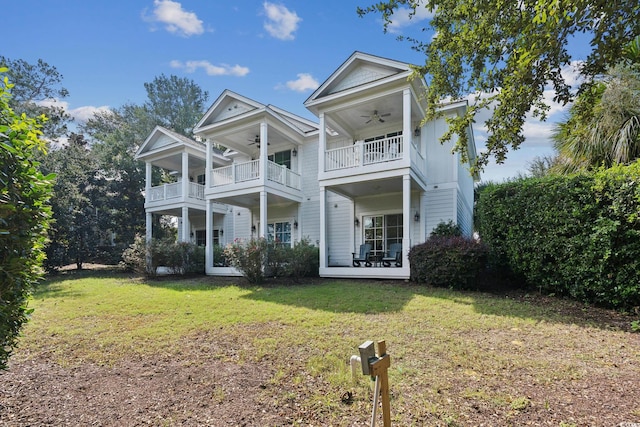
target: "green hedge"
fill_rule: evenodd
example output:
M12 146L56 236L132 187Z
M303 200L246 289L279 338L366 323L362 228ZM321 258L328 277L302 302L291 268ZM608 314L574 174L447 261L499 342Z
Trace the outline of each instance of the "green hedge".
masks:
M640 191L640 161L629 166L620 166L588 174L525 179L501 184L490 184L479 193L476 209L476 224L481 238L491 249L492 265L510 269L525 280L527 284L543 292L564 295L586 302L608 307L629 308L640 306Z
M476 289L480 287L480 278L487 264L487 247L476 240L454 235L434 235L425 242L412 247L408 253L412 280L420 283L424 283L434 286L456 289Z

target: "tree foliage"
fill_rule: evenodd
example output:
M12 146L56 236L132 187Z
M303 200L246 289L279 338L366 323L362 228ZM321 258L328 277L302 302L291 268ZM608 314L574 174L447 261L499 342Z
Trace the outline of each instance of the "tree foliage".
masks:
M554 135L554 145L559 156L556 170L563 172L572 172L582 169L596 168L600 166L610 167L618 163L626 164L640 157L640 68L619 65L606 74L603 78L581 94L571 108L567 120L559 124Z
M75 263L78 269L82 269L83 263L90 261L102 239L101 231L110 229L107 219L108 211L104 206L107 200L106 181L100 172L97 161L87 147L87 142L82 135L71 134L68 145L63 148L51 151L42 161L41 169L47 173L55 173L57 177L52 202L54 223L49 232L50 243L47 247L47 269L51 270L69 263ZM98 221L101 216L106 221Z
M36 119L28 119L25 114L18 114L9 107L9 90L14 87L6 76L0 84L0 369L6 369L8 358L16 344L19 331L28 318L27 300L34 285L40 276L40 269L44 256L43 248L51 213L48 201L51 195L52 176L45 176L39 172L34 152L45 148L44 142L39 139L41 133L40 126L45 119L43 115ZM0 74L7 70L0 68Z
M413 16L418 8L426 8L434 15L428 25L436 34L428 40L406 37L414 49L425 54L425 63L415 68L415 75L427 77L428 85L426 96L429 117L437 116L437 106L442 100L463 98L471 94L477 97L464 116L449 119L450 130L442 139L449 139L456 133L459 137L456 149L466 156L467 143L464 131L479 111L486 108L494 111L485 124L488 132L487 149L479 155L475 167L483 168L493 156L499 164L505 160L510 149L517 149L524 140L523 125L528 114L544 119L549 108L544 101L544 91L550 85L555 93L554 100L563 104L571 101L574 95L562 72L574 59L567 46L575 37L590 38L591 52L580 69L586 84L618 62L626 46L640 31L640 4L635 0L606 1L602 0L527 0L513 1L489 0L388 0L358 10L359 14L380 13L385 21L385 28L396 19L395 14L403 7L409 8Z
M43 114L49 119L42 126L43 135L49 139L54 139L67 134L67 125L71 122L71 118L60 104L56 106L56 102L66 98L69 94L68 90L61 86L63 77L54 66L50 65L40 58L35 65L21 59L13 60L0 55L0 67L7 67L10 80L14 85L11 92L12 96L9 103L13 110L19 113L24 113L29 117L36 117Z
M162 74L149 83L144 84L149 100L143 105L153 122L185 136L191 136L193 128L203 114L208 97L208 92L204 91L192 80L185 78L180 78L174 75L168 77Z

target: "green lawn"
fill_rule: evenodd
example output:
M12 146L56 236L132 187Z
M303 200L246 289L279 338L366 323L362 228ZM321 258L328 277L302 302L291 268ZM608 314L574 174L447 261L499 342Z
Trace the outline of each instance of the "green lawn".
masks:
M132 358L170 357L185 364L198 364L205 358L268 370L271 384L278 384L277 393L263 397L289 409L294 425L368 425L372 382L361 375L354 384L347 361L363 341L385 339L391 359L390 377L393 425L477 425L485 419L488 425L522 425L533 420L535 425L616 425L622 422L640 422L640 335L628 332L626 317L554 299L523 295L510 297L458 292L387 281L318 280L298 285L248 286L241 280L207 278L147 280L109 272L60 275L49 280L37 290L30 304L34 311L14 358L17 363L45 356L63 367L75 367L90 363L110 367ZM346 390L356 394L350 406L339 400Z

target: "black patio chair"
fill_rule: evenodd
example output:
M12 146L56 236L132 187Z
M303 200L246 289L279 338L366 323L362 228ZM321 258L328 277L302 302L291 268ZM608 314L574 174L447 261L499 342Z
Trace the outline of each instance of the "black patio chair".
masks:
M372 265L370 260L371 244L362 244L359 249L359 253L356 257L356 253L352 253L353 257L353 267L360 267L362 262L364 262L366 267L371 267Z
M390 267L392 262L395 262L396 267L402 267L402 243L394 243L389 246L389 250L387 256L382 257L382 264L386 267Z

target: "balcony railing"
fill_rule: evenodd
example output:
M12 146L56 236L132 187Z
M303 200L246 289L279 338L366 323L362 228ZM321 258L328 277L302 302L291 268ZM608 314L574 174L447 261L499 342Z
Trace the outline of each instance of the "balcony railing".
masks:
M214 169L211 172L211 187L216 187L256 180L260 178L260 160L253 160L251 161ZM300 175L283 166L271 161L267 161L267 180L275 182L294 189L301 189L301 184Z
M147 199L148 202L154 202L178 198L182 196L182 182L172 183L164 184L159 186L151 187ZM191 182L189 184L189 192L188 197L200 200L204 200L204 185Z
M325 170L328 171L351 168L378 163L382 163L402 159L403 157L403 136L395 136L372 141L358 142L351 146L327 150L325 153Z

